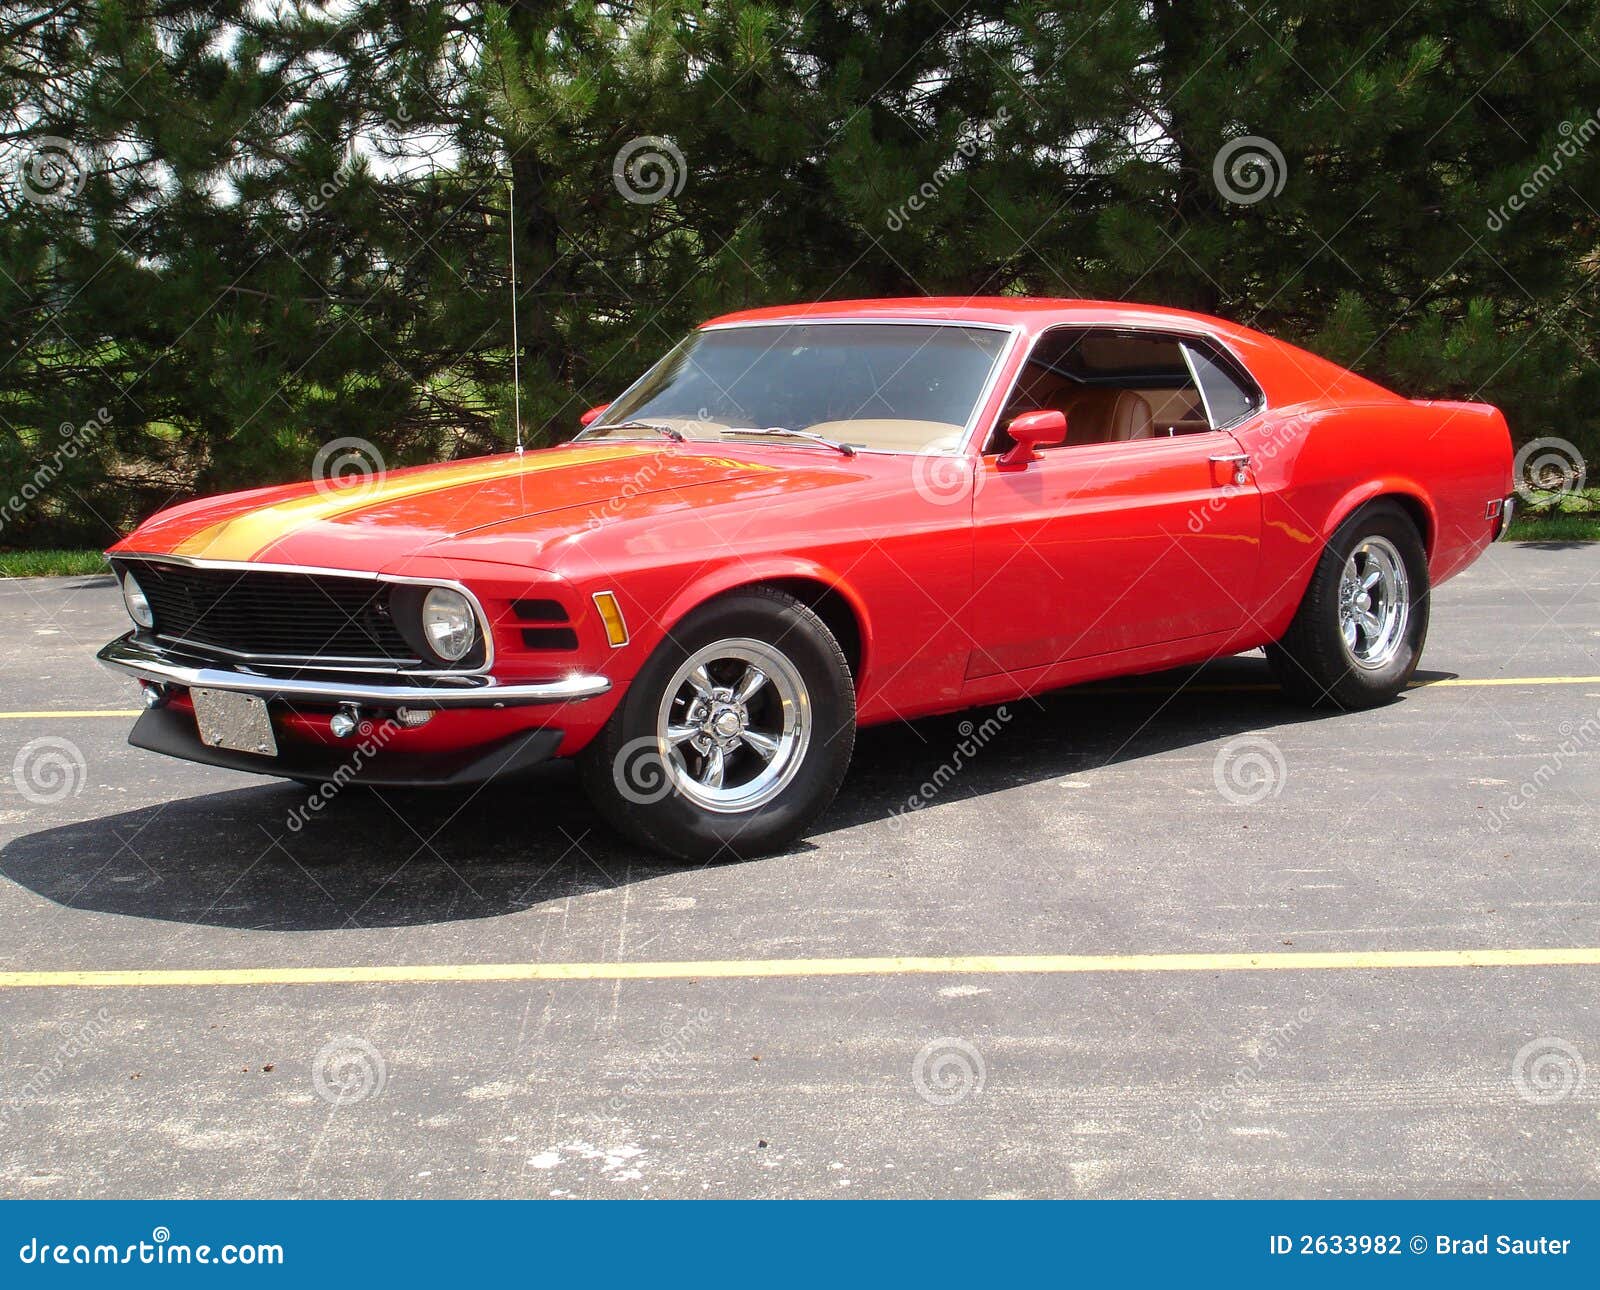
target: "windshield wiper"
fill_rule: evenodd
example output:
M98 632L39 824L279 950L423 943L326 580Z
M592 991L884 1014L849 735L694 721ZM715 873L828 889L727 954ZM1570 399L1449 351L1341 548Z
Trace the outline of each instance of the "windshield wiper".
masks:
M630 420L602 426L596 428L596 434L619 429L639 429L652 431L677 443L685 442L686 438L682 432L670 425L642 420Z
M855 457L857 450L852 445L808 431L792 429L787 427L776 426L764 428L731 428L721 431L725 435L748 436L778 436L799 439L836 450L847 457Z

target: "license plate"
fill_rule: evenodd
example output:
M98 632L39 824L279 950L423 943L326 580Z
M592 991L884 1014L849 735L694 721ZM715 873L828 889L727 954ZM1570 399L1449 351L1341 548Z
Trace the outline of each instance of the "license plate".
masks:
M266 701L256 696L214 689L192 688L190 693L202 742L210 746L274 757L278 751Z

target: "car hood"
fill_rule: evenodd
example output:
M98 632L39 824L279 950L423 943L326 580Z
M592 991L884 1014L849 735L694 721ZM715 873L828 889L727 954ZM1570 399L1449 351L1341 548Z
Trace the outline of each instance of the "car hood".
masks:
M561 511L561 527L601 522L627 510L637 499L668 491L678 494L778 470L774 465L718 452L684 452L662 443L582 443L390 472L377 477L340 483L319 482L260 489L183 503L151 518L111 550L113 554L165 554L201 559L375 570L468 534Z

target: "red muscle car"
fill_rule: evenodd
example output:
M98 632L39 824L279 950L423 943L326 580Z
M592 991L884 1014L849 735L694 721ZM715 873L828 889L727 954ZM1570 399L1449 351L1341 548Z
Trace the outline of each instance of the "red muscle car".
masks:
M826 808L846 773L857 727L992 703L1096 678L1167 668L1264 646L1282 686L1298 700L1352 709L1391 700L1416 669L1427 626L1429 588L1467 567L1510 523L1512 456L1505 419L1487 404L1408 400L1314 355L1223 320L1168 309L1067 299L885 299L762 309L717 318L694 331L561 447L392 471L378 478L265 488L181 504L155 515L108 552L136 628L102 649L102 661L141 680L146 706L130 742L177 757L311 783L464 784L573 756L598 810L636 841L678 858L763 852L796 836Z

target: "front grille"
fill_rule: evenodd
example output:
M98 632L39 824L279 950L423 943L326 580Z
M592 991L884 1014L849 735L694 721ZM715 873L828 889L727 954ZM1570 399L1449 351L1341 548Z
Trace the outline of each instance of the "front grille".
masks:
M191 567L160 562L131 560L117 562L133 572L154 610L156 635L249 657L414 664L419 660L394 624L388 609L389 585L381 581L333 575Z

